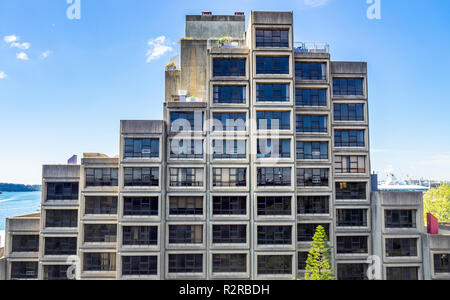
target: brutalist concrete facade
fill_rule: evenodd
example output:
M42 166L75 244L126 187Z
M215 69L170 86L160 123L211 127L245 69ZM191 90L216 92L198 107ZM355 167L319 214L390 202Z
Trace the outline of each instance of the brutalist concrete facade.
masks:
M375 254L379 259L383 280L389 267L415 266L418 279L427 278L422 247L423 237L422 208L419 194L371 193L367 63L361 62L332 62L326 45L294 44L293 12L252 12L246 29L243 14L231 16L200 15L186 17L186 36L181 39L180 63L167 69L163 121L121 121L120 154L115 159L99 154L85 154L80 165L44 166L41 219L31 233L39 236L39 251L20 258L7 247L6 264L25 258L37 264L35 276L30 270L28 279L66 279L67 271L79 279L146 279L153 280L176 279L290 279L303 276L306 258L315 228L320 224L326 227L332 252L332 263L338 279L366 279ZM416 238L417 251L413 257L386 257L385 240L389 238ZM413 229L386 229L384 210L414 210L416 218ZM273 140L284 141L277 156L261 152L261 141ZM221 129L212 121L220 116L235 121L237 115L244 125ZM221 153L215 146L229 143L243 145L240 152L226 150ZM281 121L278 129L260 127L260 120ZM390 224L396 226L396 212L390 212ZM436 252L442 244L436 242L431 245ZM9 227L8 236L18 233ZM5 278L12 278L9 270Z

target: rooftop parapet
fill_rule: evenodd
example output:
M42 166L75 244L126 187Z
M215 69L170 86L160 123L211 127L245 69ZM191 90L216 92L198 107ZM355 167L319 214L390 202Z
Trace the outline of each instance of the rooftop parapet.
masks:
M116 156L112 158L104 154L98 153L84 153L81 162L82 165L104 165L102 166L111 165L118 165L119 161L119 157L117 156Z
M220 38L226 36L230 36L234 38L243 38L245 34L245 16L241 15L186 15L186 38L206 39L213 38Z
M293 12L277 12L269 11L271 12L261 11L252 11L251 14L251 23L254 25L292 25L293 23Z
M331 70L332 74L367 74L367 63L365 62L339 62L333 61L335 62L331 62Z
M378 200L378 203L385 206L423 206L423 192L398 192L380 191L377 192L372 192L372 199Z
M164 121L160 120L121 120L121 134L163 134L165 125Z
M6 221L6 228L7 228L9 232L39 232L40 230L40 214L35 214L33 215L21 216L17 217L7 218Z
M69 178L78 179L80 176L80 166L78 165L44 165L43 168L43 178Z

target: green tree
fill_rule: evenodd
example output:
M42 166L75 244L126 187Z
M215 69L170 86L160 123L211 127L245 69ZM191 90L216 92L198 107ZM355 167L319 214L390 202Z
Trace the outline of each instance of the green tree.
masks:
M424 202L425 224L427 220L427 214L429 213L433 214L437 219L438 217L439 222L450 222L450 183L445 183L447 184L443 184L437 188L429 190L424 196Z
M310 251L306 262L307 266L306 267L305 280L334 280L334 276L333 271L331 265L331 251L328 242L328 238L326 234L323 226L318 226L315 234L313 238L312 247Z

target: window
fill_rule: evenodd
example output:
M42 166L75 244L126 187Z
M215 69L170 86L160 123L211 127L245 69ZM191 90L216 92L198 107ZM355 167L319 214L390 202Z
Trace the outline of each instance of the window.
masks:
M335 130L335 147L365 147L365 131L363 130Z
M328 196L299 196L297 199L298 203L297 207L298 211L298 214L328 214L330 213L329 209L330 197Z
M175 216L186 216L203 215L203 196L169 196L169 214Z
M292 200L291 196L257 196L257 212L258 216L288 216L292 215Z
M85 215L117 215L117 205L118 197L106 196L85 196Z
M368 252L368 237L366 236L341 236L337 237L337 253L340 254L367 254Z
M364 121L364 104L334 104L334 120L337 121Z
M367 187L367 183L365 182L337 182L336 185L336 200L366 200Z
M213 269L213 273L245 273L247 270L247 254L213 254L212 259Z
M299 106L325 107L327 106L327 90L325 89L296 89L296 105Z
M364 156L336 156L335 159L335 170L337 174L357 174L366 173L366 157Z
M246 113L213 113L213 126L212 131L246 131Z
M213 187L246 187L246 180L247 168L213 168Z
M450 254L434 254L433 259L434 257L434 272L437 273L450 273Z
M47 183L47 195L46 200L48 201L61 200L78 200L79 190L79 183L77 182L63 182L59 183Z
M78 226L78 211L76 210L46 210L45 215L46 213L46 227L49 228L77 228Z
M204 178L204 168L170 168L170 187L202 187L204 183L203 184Z
M306 262L308 258L309 253L307 252L298 252L298 269L299 271L304 270L306 270L307 263Z
M125 276L153 275L157 275L158 269L157 256L122 256L122 275Z
M45 255L57 256L64 255L76 255L77 253L77 238L75 237L45 237Z
M368 226L367 215L369 210L365 209L338 209L337 212L337 227L364 227Z
M155 138L155 139L131 138L125 138L125 146L124 157L125 159L130 158L159 158L159 139Z
M344 96L348 95L355 96L362 96L363 94L363 79L361 78L334 78L333 81L333 94L336 96Z
M68 265L45 265L44 268L44 280L50 281L63 280L70 280L67 276L67 272L69 267L71 267Z
M261 187L291 186L291 176L292 168L257 168L257 178L258 186Z
M247 225L213 225L213 244L245 244L247 241Z
M170 126L172 132L196 131L203 131L204 127L204 112L171 112L170 115Z
M385 227L388 228L416 228L416 215L417 211L415 210L386 210L385 213Z
M246 86L225 85L227 86L214 85L213 90L213 102L216 104L246 104Z
M203 225L169 225L169 244L203 244Z
M158 197L124 197L124 216L158 216Z
M106 168L101 168L95 169L91 168L87 168L86 171L86 186L88 187L107 186L118 186L118 169Z
M288 56L284 57L268 56L256 56L256 74L289 74L289 68L290 60Z
M258 236L258 245L292 245L292 226L258 226L257 232Z
M417 267L388 267L387 270L387 280L391 281L396 280L401 280L405 281L408 280L412 281L416 281L420 278L418 278L418 274L419 268Z
M368 265L366 264L337 264L337 276L338 280L347 281L360 281L367 280L367 273Z
M257 130L291 130L291 112L271 111L257 111Z
M257 158L291 158L291 139L257 139Z
M38 275L38 262L11 262L11 278L12 280L23 279L37 279Z
M185 139L172 139L170 142L170 159L202 159L204 156L204 140L194 140L190 138Z
M311 242L313 241L313 237L317 230L318 226L320 226L324 227L326 235L327 235L328 239L330 238L329 230L330 228L330 224L298 224L297 233L297 238L298 242Z
M213 148L213 159L245 159L247 156L247 140L213 140L212 144Z
M414 238L407 238L403 239L386 239L386 256L389 257L414 257L418 256L417 248L418 240L418 239Z
M98 271L109 272L116 271L116 253L84 253L84 271Z
M296 143L296 147L297 159L304 160L326 160L329 158L328 151L329 147L329 143L327 142L305 142L301 141L303 142L298 142Z
M289 48L289 29L276 30L272 30L268 29L266 30L260 29L256 29L256 47L279 48Z
M246 206L247 200L247 196L213 196L213 204L212 202L213 210L213 215L246 215L247 211Z
M117 239L117 224L90 224L88 225L84 225L84 243L115 243Z
M246 76L246 59L230 59L215 58L213 61L213 77L228 77L232 76L241 77Z
M327 70L326 63L303 63L297 62L295 65L295 75L297 80L327 80Z
M297 186L300 187L328 187L329 185L329 169L297 169Z
M123 226L123 246L150 246L158 244L158 226Z
M297 115L296 118L296 124L297 132L300 133L327 133L328 131L328 117L324 115Z
M290 102L290 84L269 84L271 83L265 84L260 83L256 85L256 102Z
M145 186L152 187L157 187L159 184L159 168L124 168L124 185L130 187L141 187Z
M169 254L169 273L203 273L203 254Z
M39 235L13 235L12 238L12 252L39 252Z
M257 271L258 275L292 275L292 255L257 255Z

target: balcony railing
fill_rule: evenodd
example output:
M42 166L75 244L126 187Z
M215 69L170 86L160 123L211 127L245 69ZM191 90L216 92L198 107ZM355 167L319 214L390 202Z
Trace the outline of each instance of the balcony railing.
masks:
M294 52L297 53L329 53L329 45L326 43L305 42L304 42L296 42L298 43L294 43Z
M214 48L222 48L227 49L225 48L232 49L245 49L249 47L247 47L245 39L229 38L223 39L223 40L216 38L212 38L207 40L207 49L210 50Z

